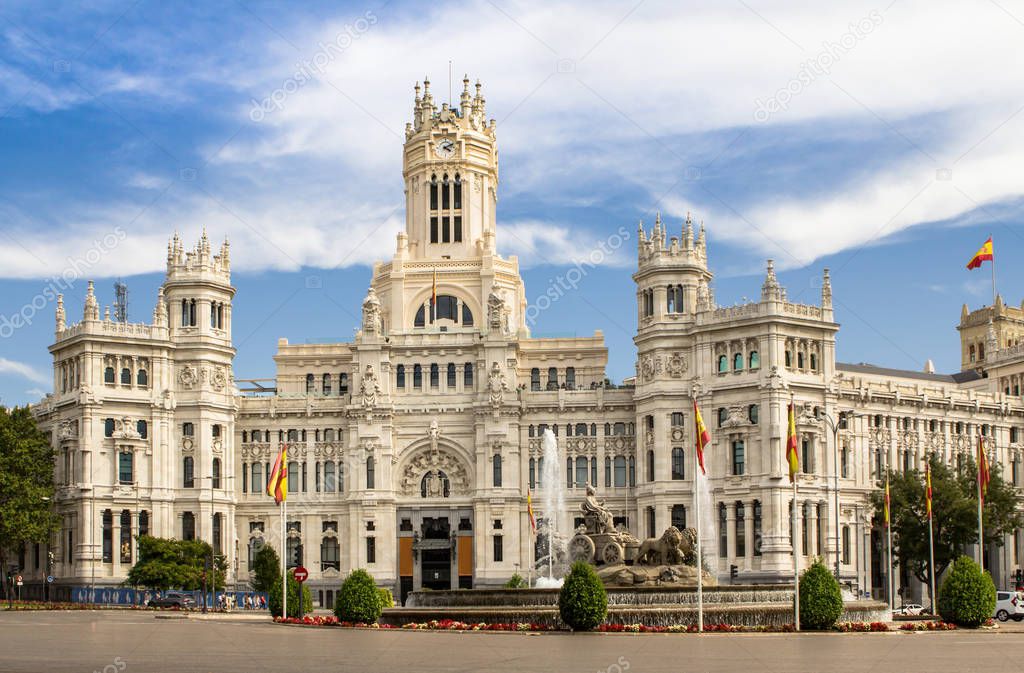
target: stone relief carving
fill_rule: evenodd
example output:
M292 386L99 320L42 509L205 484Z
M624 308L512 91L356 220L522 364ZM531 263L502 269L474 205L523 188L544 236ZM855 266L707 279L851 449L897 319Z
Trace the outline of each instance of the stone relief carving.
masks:
M185 365L179 374L178 380L183 387L190 390L194 388L199 383L199 374L195 367L189 365Z
M362 305L363 315L363 331L369 333L376 333L380 331L382 323L382 314L380 302L372 285L368 290Z
M489 401L493 407L499 407L503 401L504 393L509 389L504 374L501 369L499 364L495 360L492 364L488 379Z
M465 495L469 489L469 479L465 467L452 455L443 449L431 450L427 452L422 452L415 456L404 468L401 483L401 492L406 495L419 495L421 483L426 477L427 497L440 497L443 493L444 476L449 482L451 495Z
M360 386L362 399L362 405L367 408L373 407L376 403L378 395L381 389L372 365L368 364L362 377Z
M211 378L211 386L218 392L223 390L227 385L227 378L224 370L222 367L218 367L213 370L213 374Z
M120 439L141 439L141 436L138 432L135 425L129 417L123 417L115 421L115 426L114 437Z
M674 378L679 378L688 370L688 363L684 355L678 352L674 352L667 358L666 369L669 375Z
M488 325L490 329L501 331L503 333L507 332L507 316L508 310L506 302L497 292L492 290L488 297L487 306Z

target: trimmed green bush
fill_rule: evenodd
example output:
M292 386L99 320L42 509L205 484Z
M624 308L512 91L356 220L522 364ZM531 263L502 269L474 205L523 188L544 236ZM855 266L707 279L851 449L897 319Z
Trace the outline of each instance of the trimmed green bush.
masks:
M515 589L526 588L527 586L526 580L516 573L503 585L503 588L508 589Z
M382 609L395 607L394 597L392 591L388 588L382 587L378 589Z
M346 578L338 592L334 610L336 616L342 621L371 624L376 623L381 615L382 605L381 595L372 577L364 569L356 569Z
M939 613L943 620L966 628L976 628L992 617L996 603L996 591L990 575L982 570L976 562L967 556L961 556L953 562L939 590L938 603Z
M602 582L591 565L583 561L577 561L573 565L561 588L559 596L559 609L562 620L575 631L591 630L603 622L607 614L607 595Z
M843 603L841 591L838 581L823 563L822 559L818 557L801 576L799 583L800 617L800 625L802 629L813 630L825 630L833 627L843 612Z
M299 617L299 584L294 578L292 571L288 571L288 595L287 608L289 617ZM268 589L268 607L273 617L280 617L282 610L282 588L280 579ZM303 584L302 588L303 602L303 614L309 614L313 611L311 590Z

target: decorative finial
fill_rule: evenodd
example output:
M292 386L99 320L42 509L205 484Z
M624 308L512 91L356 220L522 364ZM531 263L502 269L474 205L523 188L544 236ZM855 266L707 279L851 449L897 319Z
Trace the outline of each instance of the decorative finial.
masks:
M84 305L83 314L83 320L99 320L99 310L98 303L95 296L94 283L91 279L87 286L87 292Z
M55 317L56 321L56 331L61 332L66 328L66 318L63 298L63 294L57 294L57 304Z

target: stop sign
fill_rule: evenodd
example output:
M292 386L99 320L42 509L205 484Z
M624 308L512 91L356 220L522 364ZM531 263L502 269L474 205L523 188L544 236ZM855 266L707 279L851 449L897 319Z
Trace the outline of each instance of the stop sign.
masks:
M294 576L297 582L301 583L306 581L308 577L308 573L307 569L301 566L299 566L294 569Z

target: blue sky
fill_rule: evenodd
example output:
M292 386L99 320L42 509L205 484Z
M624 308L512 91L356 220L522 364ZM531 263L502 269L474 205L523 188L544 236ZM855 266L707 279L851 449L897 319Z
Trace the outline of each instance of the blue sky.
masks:
M822 267L832 268L841 360L917 369L930 357L943 372L959 368L956 324L962 302L977 307L991 301L988 268L968 273L963 265L989 234L995 235L1000 290L1009 303L1021 300L1022 210L1024 7L1014 3L896 2L633 2L472 2L429 5L407 2L211 3L198 6L142 1L81 3L76 7L10 2L0 7L0 397L6 404L30 402L49 389L54 306L44 288L71 268L77 277L65 292L69 320L79 320L86 279L95 278L101 305L110 304L117 276L129 283L131 320L150 320L168 238L177 229L191 243L205 225L212 239L230 236L237 297L233 314L237 378L271 377L276 342L350 339L373 260L388 258L403 222L400 148L416 82L429 73L437 99L447 98L449 59L457 76L482 80L490 115L497 119L500 153L499 250L519 255L531 302L578 258L624 227L632 237L536 321L537 335L606 333L614 381L633 373L635 226L658 211L675 231L688 211L706 222L717 301L724 306L758 296L766 258L774 258L792 299L817 303ZM28 325L6 328L20 314Z

